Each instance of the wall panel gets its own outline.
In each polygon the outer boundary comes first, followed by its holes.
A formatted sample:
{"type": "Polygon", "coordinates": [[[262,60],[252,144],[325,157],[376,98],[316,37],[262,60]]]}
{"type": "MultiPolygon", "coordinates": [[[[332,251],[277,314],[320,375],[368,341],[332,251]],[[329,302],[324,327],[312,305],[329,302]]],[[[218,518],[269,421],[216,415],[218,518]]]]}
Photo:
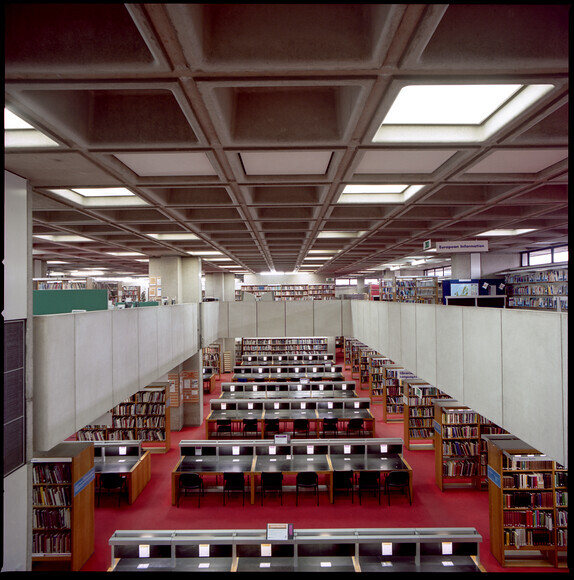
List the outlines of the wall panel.
{"type": "Polygon", "coordinates": [[[256,302],[257,310],[257,332],[256,336],[261,337],[282,337],[287,336],[286,329],[285,306],[286,302],[278,301],[276,302],[256,302]]]}
{"type": "Polygon", "coordinates": [[[257,337],[256,312],[257,303],[255,301],[249,302],[238,301],[229,304],[229,332],[231,337],[257,337]]]}
{"type": "Polygon", "coordinates": [[[402,305],[400,318],[401,322],[400,351],[400,359],[402,364],[413,373],[417,375],[417,363],[416,336],[417,332],[416,319],[416,303],[406,303],[402,305]]]}
{"type": "Polygon", "coordinates": [[[319,336],[343,336],[343,301],[335,300],[318,300],[312,301],[313,307],[313,323],[314,333],[319,336]]]}
{"type": "MultiPolygon", "coordinates": [[[[561,361],[562,357],[561,332],[561,319],[553,313],[535,312],[525,318],[521,312],[508,309],[503,312],[502,323],[503,358],[502,363],[504,388],[503,393],[503,422],[512,433],[534,446],[540,445],[544,448],[556,445],[562,438],[562,425],[559,419],[563,414],[564,397],[560,389],[551,388],[551,385],[562,385],[561,361]],[[533,440],[533,432],[536,432],[537,445],[533,440]]],[[[561,457],[564,453],[564,449],[556,449],[561,457]]]]}
{"type": "Polygon", "coordinates": [[[500,425],[502,421],[502,354],[501,317],[503,310],[490,308],[459,307],[463,309],[463,398],[464,403],[479,412],[484,416],[500,425]]]}
{"type": "Polygon", "coordinates": [[[314,314],[313,309],[314,305],[314,301],[309,300],[301,301],[284,301],[285,311],[285,336],[312,336],[314,333],[314,314]]]}
{"type": "Polygon", "coordinates": [[[83,427],[96,417],[103,415],[113,406],[113,357],[112,322],[112,311],[98,311],[100,312],[80,313],[73,315],[75,320],[75,425],[73,432],[83,427]]]}
{"type": "Polygon", "coordinates": [[[138,327],[138,309],[111,310],[112,322],[112,370],[113,374],[112,381],[113,388],[112,393],[112,407],[131,395],[138,387],[139,374],[134,373],[134,369],[139,368],[138,327]]]}
{"type": "Polygon", "coordinates": [[[458,306],[446,306],[440,305],[434,308],[436,315],[436,386],[455,399],[461,400],[463,396],[463,328],[462,319],[464,307],[458,306]]]}
{"type": "Polygon", "coordinates": [[[415,309],[416,315],[416,333],[415,337],[416,347],[417,375],[423,377],[433,385],[437,383],[436,363],[437,359],[437,351],[436,308],[429,308],[424,304],[418,304],[415,309]]]}
{"type": "Polygon", "coordinates": [[[137,308],[139,320],[138,322],[139,332],[138,336],[139,354],[139,384],[147,384],[154,381],[160,374],[158,364],[158,348],[157,344],[159,337],[157,327],[157,318],[159,307],[137,308]]]}
{"type": "Polygon", "coordinates": [[[399,303],[393,302],[388,304],[388,333],[389,339],[388,353],[383,353],[399,364],[398,362],[401,358],[401,304],[399,303]]]}

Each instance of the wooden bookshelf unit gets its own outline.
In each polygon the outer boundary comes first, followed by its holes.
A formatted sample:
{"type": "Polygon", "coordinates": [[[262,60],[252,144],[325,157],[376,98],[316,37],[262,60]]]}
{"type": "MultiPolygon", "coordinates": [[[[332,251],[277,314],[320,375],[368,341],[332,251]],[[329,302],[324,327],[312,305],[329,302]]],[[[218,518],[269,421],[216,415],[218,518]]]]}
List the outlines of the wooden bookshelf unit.
{"type": "Polygon", "coordinates": [[[408,450],[419,449],[434,449],[435,434],[434,429],[434,418],[435,414],[434,401],[438,399],[450,399],[450,396],[421,379],[403,379],[404,443],[408,450]]]}
{"type": "Polygon", "coordinates": [[[32,513],[33,519],[32,542],[32,567],[34,571],[55,570],[79,571],[94,551],[94,448],[91,442],[64,442],[45,452],[37,452],[32,460],[32,513]]]}
{"type": "Polygon", "coordinates": [[[371,402],[371,404],[384,404],[385,398],[385,392],[383,381],[383,366],[386,364],[394,364],[394,362],[387,357],[378,354],[370,357],[369,376],[369,391],[371,402]]]}
{"type": "Polygon", "coordinates": [[[491,553],[503,567],[520,566],[540,566],[565,567],[567,547],[567,470],[524,442],[510,435],[485,436],[488,447],[488,476],[491,553]]]}

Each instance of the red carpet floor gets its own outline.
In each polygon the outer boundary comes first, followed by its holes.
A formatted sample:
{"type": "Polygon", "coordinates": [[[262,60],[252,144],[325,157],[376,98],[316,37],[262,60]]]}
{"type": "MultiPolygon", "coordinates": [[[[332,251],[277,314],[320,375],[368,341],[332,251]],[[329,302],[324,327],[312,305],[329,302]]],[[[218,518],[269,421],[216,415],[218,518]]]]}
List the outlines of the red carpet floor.
{"type": "MultiPolygon", "coordinates": [[[[181,439],[205,439],[205,426],[201,425],[171,432],[171,450],[164,454],[153,454],[151,480],[132,506],[123,503],[118,507],[116,496],[102,497],[100,506],[95,509],[95,551],[81,571],[105,571],[110,567],[111,551],[107,541],[116,530],[200,529],[261,529],[271,522],[292,522],[296,528],[338,528],[463,527],[475,527],[483,538],[480,551],[480,561],[488,573],[567,573],[566,569],[533,567],[529,568],[502,568],[490,553],[488,492],[471,489],[452,489],[442,492],[435,483],[433,450],[404,451],[404,456],[413,469],[414,502],[410,506],[407,497],[394,494],[389,507],[384,495],[380,506],[376,497],[364,495],[360,506],[357,496],[352,504],[350,496],[338,495],[334,504],[329,503],[326,493],[322,493],[318,507],[312,494],[299,497],[299,505],[295,506],[295,493],[283,493],[283,506],[276,494],[269,495],[261,507],[258,493],[252,506],[247,498],[243,507],[240,495],[234,494],[223,507],[222,493],[206,493],[198,509],[195,495],[183,499],[179,508],[171,505],[171,472],[179,459],[178,445],[181,439]]],[[[382,410],[380,405],[371,409],[376,418],[376,437],[403,437],[403,423],[386,424],[381,421],[382,410]]],[[[219,380],[213,393],[204,397],[204,418],[208,413],[210,399],[220,395],[219,380]]],[[[221,375],[221,381],[229,381],[229,375],[221,375]]],[[[368,390],[359,391],[360,396],[368,396],[368,390]]]]}

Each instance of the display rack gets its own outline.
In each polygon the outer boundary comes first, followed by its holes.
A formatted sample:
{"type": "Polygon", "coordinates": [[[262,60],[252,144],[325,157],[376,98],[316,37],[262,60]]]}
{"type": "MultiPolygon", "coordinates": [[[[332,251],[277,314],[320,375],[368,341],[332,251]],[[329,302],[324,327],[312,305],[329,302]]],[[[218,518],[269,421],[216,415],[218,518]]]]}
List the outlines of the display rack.
{"type": "Polygon", "coordinates": [[[396,283],[394,279],[381,279],[379,282],[379,301],[396,301],[396,283]]]}
{"type": "Polygon", "coordinates": [[[59,569],[78,572],[94,551],[94,448],[92,443],[84,442],[64,442],[45,452],[36,452],[32,462],[32,569],[35,571],[59,569]]]}
{"type": "Polygon", "coordinates": [[[418,378],[403,380],[404,443],[408,450],[434,448],[435,433],[434,428],[434,401],[438,399],[447,399],[451,397],[423,380],[418,378]]]}
{"type": "Polygon", "coordinates": [[[416,278],[396,278],[396,290],[395,299],[400,302],[416,302],[416,278]]]}
{"type": "Polygon", "coordinates": [[[417,277],[415,280],[416,298],[416,302],[430,304],[439,304],[439,288],[438,279],[435,277],[417,277]]]}
{"type": "Polygon", "coordinates": [[[567,550],[567,470],[548,457],[517,438],[509,435],[484,435],[488,448],[488,482],[490,510],[490,542],[492,554],[502,566],[545,566],[564,567],[567,550]]]}

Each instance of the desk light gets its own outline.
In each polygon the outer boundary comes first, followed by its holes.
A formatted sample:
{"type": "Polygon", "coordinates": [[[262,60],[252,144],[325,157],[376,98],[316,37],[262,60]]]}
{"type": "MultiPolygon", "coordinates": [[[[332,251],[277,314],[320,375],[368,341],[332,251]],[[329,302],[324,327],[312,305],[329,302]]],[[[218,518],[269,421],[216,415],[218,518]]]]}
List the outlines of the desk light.
{"type": "Polygon", "coordinates": [[[148,544],[142,544],[138,546],[138,557],[141,558],[149,558],[150,556],[150,545],[148,544]]]}
{"type": "Polygon", "coordinates": [[[392,543],[388,542],[383,542],[382,545],[382,555],[385,556],[391,556],[393,552],[393,547],[392,543]]]}
{"type": "Polygon", "coordinates": [[[125,446],[120,446],[119,449],[119,455],[126,455],[127,453],[127,447],[125,446]]]}
{"type": "Polygon", "coordinates": [[[210,553],[210,545],[208,544],[199,544],[199,557],[203,558],[205,557],[209,557],[210,553]]]}
{"type": "Polygon", "coordinates": [[[442,555],[452,555],[453,551],[453,547],[452,542],[442,542],[442,555]]]}

